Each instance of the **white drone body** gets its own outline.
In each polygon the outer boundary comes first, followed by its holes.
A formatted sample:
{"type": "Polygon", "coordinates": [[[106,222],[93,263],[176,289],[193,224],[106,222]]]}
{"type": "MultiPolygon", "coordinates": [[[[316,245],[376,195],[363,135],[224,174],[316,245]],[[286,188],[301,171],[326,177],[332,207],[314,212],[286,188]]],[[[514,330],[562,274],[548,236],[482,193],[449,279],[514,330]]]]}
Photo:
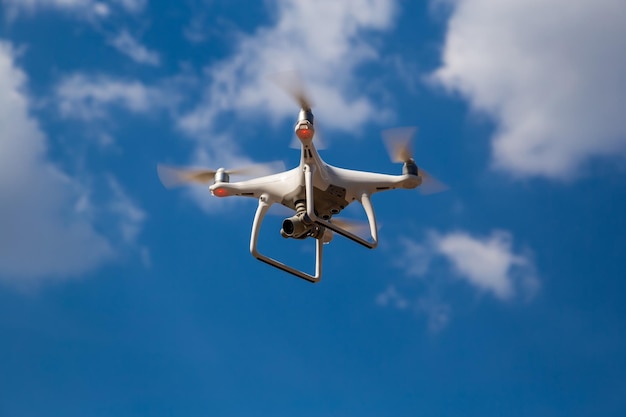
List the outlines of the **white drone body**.
{"type": "Polygon", "coordinates": [[[418,169],[408,149],[408,143],[404,143],[391,149],[393,159],[404,163],[402,176],[345,169],[332,166],[324,162],[318,153],[313,142],[314,132],[313,115],[307,102],[300,99],[302,107],[294,130],[301,144],[301,158],[299,166],[287,171],[238,182],[230,182],[230,175],[239,172],[235,170],[184,170],[159,166],[159,174],[164,184],[172,183],[171,177],[176,176],[175,182],[214,182],[209,188],[212,195],[220,198],[238,196],[256,198],[259,202],[253,222],[250,243],[250,252],[257,259],[313,283],[320,282],[322,275],[322,256],[324,244],[331,241],[334,232],[373,250],[378,244],[377,222],[370,197],[375,193],[399,188],[412,189],[421,185],[424,180],[433,179],[423,171],[418,169]],[[303,239],[312,238],[316,240],[315,272],[311,274],[262,254],[258,247],[258,239],[264,217],[273,204],[280,204],[296,212],[292,217],[284,219],[280,233],[285,238],[303,239]],[[363,206],[369,225],[369,237],[358,236],[350,226],[340,219],[332,218],[356,200],[363,206]]]}

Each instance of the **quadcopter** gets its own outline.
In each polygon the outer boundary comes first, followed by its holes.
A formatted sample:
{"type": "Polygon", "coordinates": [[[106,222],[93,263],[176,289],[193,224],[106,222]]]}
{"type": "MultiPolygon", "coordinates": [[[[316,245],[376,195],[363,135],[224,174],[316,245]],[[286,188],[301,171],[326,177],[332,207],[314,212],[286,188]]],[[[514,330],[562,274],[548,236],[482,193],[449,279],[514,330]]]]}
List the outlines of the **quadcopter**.
{"type": "Polygon", "coordinates": [[[412,155],[410,140],[415,128],[396,129],[386,132],[385,139],[392,161],[402,163],[402,175],[396,175],[352,170],[331,166],[323,161],[314,145],[315,127],[311,103],[302,91],[290,91],[301,107],[294,130],[301,150],[301,158],[298,166],[290,170],[237,182],[230,182],[230,175],[247,174],[261,167],[261,163],[248,169],[187,169],[161,165],[157,167],[160,180],[167,188],[185,183],[211,183],[209,190],[213,196],[220,198],[238,196],[258,199],[258,206],[253,220],[250,241],[250,252],[256,259],[310,282],[317,283],[322,279],[322,257],[324,245],[330,242],[336,233],[370,249],[376,248],[378,244],[378,228],[371,197],[375,193],[396,189],[413,189],[423,185],[430,186],[429,192],[443,191],[446,187],[416,165],[412,155]],[[290,209],[293,215],[284,219],[280,233],[285,239],[314,239],[316,243],[314,275],[260,253],[258,241],[262,223],[269,209],[274,204],[279,204],[290,209]],[[358,236],[353,223],[335,217],[353,202],[359,202],[365,211],[369,228],[369,239],[358,236]]]}

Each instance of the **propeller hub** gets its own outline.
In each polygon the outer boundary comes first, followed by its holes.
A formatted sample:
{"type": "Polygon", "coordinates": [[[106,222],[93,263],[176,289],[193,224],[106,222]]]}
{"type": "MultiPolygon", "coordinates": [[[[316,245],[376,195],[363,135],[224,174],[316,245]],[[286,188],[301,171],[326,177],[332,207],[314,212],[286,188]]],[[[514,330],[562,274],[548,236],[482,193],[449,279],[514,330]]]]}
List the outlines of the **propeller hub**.
{"type": "Polygon", "coordinates": [[[402,171],[403,175],[412,175],[417,176],[419,172],[416,164],[414,160],[411,157],[411,159],[405,162],[404,163],[402,171]]]}
{"type": "Polygon", "coordinates": [[[223,182],[228,183],[229,181],[229,175],[225,170],[224,168],[220,168],[216,171],[214,179],[214,183],[223,182]]]}
{"type": "Polygon", "coordinates": [[[314,121],[314,116],[310,108],[302,108],[299,113],[298,118],[298,122],[307,121],[312,125],[313,125],[314,121]]]}

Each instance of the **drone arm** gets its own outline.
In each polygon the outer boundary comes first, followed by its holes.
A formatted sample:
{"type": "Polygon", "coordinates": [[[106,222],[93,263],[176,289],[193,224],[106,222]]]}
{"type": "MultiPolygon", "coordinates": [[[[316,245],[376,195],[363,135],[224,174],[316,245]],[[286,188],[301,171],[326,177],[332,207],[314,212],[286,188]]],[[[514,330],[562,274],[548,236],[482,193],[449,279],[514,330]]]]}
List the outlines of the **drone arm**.
{"type": "Polygon", "coordinates": [[[304,169],[306,196],[307,214],[310,219],[316,223],[348,238],[368,248],[373,249],[378,245],[376,221],[372,205],[368,194],[363,193],[361,197],[361,203],[364,207],[368,218],[372,240],[371,242],[344,229],[332,223],[318,217],[315,213],[314,205],[313,168],[305,163],[304,169]]]}
{"type": "Polygon", "coordinates": [[[260,253],[257,248],[259,234],[264,217],[272,203],[267,194],[263,194],[259,199],[259,204],[253,222],[250,244],[250,253],[256,258],[261,261],[313,283],[317,283],[321,280],[322,268],[322,259],[323,243],[322,239],[316,239],[316,258],[315,275],[306,273],[260,253]]]}

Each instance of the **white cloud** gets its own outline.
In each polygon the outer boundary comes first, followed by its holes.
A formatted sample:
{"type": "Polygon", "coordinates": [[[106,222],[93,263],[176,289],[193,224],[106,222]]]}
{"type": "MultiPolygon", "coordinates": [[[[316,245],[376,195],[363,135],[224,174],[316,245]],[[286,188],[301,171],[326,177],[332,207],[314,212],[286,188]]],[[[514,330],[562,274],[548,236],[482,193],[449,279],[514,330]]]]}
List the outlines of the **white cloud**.
{"type": "MultiPolygon", "coordinates": [[[[368,35],[391,28],[395,10],[395,2],[387,0],[324,0],[313,2],[290,0],[277,0],[270,3],[275,18],[270,25],[258,28],[253,34],[239,34],[233,55],[205,69],[207,79],[202,101],[197,107],[179,119],[178,124],[182,131],[199,140],[202,151],[197,151],[195,162],[199,162],[198,154],[205,154],[204,160],[218,162],[213,166],[233,166],[231,162],[250,163],[249,159],[242,155],[238,146],[224,146],[229,143],[242,143],[234,137],[237,129],[221,130],[218,125],[222,117],[235,115],[241,121],[255,123],[262,119],[266,123],[275,123],[287,117],[294,122],[299,110],[297,104],[272,82],[271,77],[285,78],[294,77],[293,69],[299,72],[313,98],[316,121],[325,128],[341,129],[353,134],[373,120],[379,120],[386,115],[368,95],[367,84],[358,84],[354,74],[360,65],[378,59],[378,52],[368,42],[368,35]]],[[[197,188],[192,191],[193,199],[205,209],[213,210],[218,204],[207,204],[206,191],[197,188]]],[[[287,141],[293,132],[285,132],[287,141]]]]}
{"type": "MultiPolygon", "coordinates": [[[[0,283],[28,289],[46,282],[77,277],[120,255],[118,248],[133,249],[146,215],[131,199],[114,177],[107,175],[103,183],[92,188],[98,192],[95,196],[85,182],[69,177],[46,158],[47,139],[35,119],[29,115],[29,100],[25,93],[26,75],[15,64],[15,54],[10,44],[0,40],[0,150],[0,249],[0,283]],[[97,205],[91,202],[95,197],[97,205]]],[[[89,179],[91,174],[85,173],[89,179]]]]}
{"type": "Polygon", "coordinates": [[[626,46],[626,3],[620,0],[516,0],[497,2],[486,0],[458,0],[450,2],[453,6],[442,57],[444,63],[434,74],[434,79],[450,90],[458,92],[468,100],[474,108],[490,114],[496,123],[497,129],[492,142],[493,166],[517,176],[539,176],[562,179],[580,175],[584,163],[594,156],[626,155],[626,118],[622,115],[626,103],[626,56],[623,52],[626,46]]]}
{"type": "Polygon", "coordinates": [[[18,286],[26,286],[34,284],[45,278],[60,278],[79,275],[112,257],[114,252],[108,241],[97,233],[92,226],[75,208],[80,185],[63,174],[45,158],[46,139],[35,120],[29,114],[28,100],[24,92],[27,77],[14,63],[14,53],[10,44],[0,41],[0,146],[0,256],[0,282],[12,283],[18,286]]]}
{"type": "Polygon", "coordinates": [[[19,11],[20,10],[33,13],[38,10],[45,9],[78,10],[86,10],[90,9],[93,10],[94,6],[100,2],[92,0],[1,0],[9,10],[19,11]]]}
{"type": "Polygon", "coordinates": [[[106,17],[110,15],[112,8],[120,8],[129,13],[139,13],[146,7],[147,0],[111,0],[107,1],[91,0],[0,0],[5,6],[9,16],[14,18],[21,13],[26,13],[31,14],[44,11],[54,10],[73,13],[79,17],[87,19],[95,17],[106,17]]]}
{"type": "Polygon", "coordinates": [[[125,30],[122,30],[118,35],[110,39],[109,43],[119,51],[138,63],[156,66],[160,65],[160,58],[158,53],[154,51],[151,51],[144,46],[136,39],[125,30]]]}
{"type": "Polygon", "coordinates": [[[162,105],[164,107],[176,101],[172,96],[166,98],[163,91],[155,87],[149,87],[138,81],[121,80],[103,76],[90,77],[83,74],[74,74],[63,79],[56,88],[56,94],[59,110],[63,116],[70,118],[77,118],[88,120],[106,117],[109,106],[118,105],[136,113],[144,113],[162,105]]]}
{"type": "Polygon", "coordinates": [[[241,115],[265,115],[275,120],[288,116],[295,118],[298,110],[296,105],[267,78],[286,70],[299,69],[314,96],[318,120],[325,126],[353,131],[366,121],[380,117],[380,110],[367,96],[367,87],[353,83],[355,70],[360,64],[378,59],[378,52],[367,43],[367,33],[384,30],[390,27],[394,13],[394,2],[386,0],[365,0],[304,2],[292,0],[277,0],[275,5],[276,19],[272,25],[257,29],[254,34],[240,36],[233,55],[221,62],[208,68],[209,82],[203,103],[180,122],[181,127],[192,135],[203,135],[212,130],[216,118],[226,112],[234,111],[241,115]]]}
{"type": "Polygon", "coordinates": [[[431,238],[435,251],[446,258],[460,277],[479,289],[491,293],[496,297],[503,300],[511,298],[521,289],[525,291],[535,288],[538,284],[534,271],[532,260],[526,256],[514,253],[512,249],[512,237],[509,232],[501,231],[495,231],[488,237],[474,237],[465,232],[453,232],[446,235],[433,234],[431,238]]]}
{"type": "Polygon", "coordinates": [[[507,231],[495,230],[488,236],[474,236],[464,231],[457,231],[444,234],[433,231],[428,232],[425,241],[419,242],[406,238],[400,239],[401,249],[394,254],[394,266],[404,272],[405,278],[390,285],[376,297],[376,304],[383,306],[388,306],[426,316],[430,331],[439,331],[448,324],[452,315],[452,307],[443,300],[451,285],[461,279],[482,293],[490,294],[500,301],[510,301],[516,298],[526,300],[530,299],[539,291],[540,284],[532,257],[528,251],[515,251],[513,247],[513,236],[507,231]]]}

